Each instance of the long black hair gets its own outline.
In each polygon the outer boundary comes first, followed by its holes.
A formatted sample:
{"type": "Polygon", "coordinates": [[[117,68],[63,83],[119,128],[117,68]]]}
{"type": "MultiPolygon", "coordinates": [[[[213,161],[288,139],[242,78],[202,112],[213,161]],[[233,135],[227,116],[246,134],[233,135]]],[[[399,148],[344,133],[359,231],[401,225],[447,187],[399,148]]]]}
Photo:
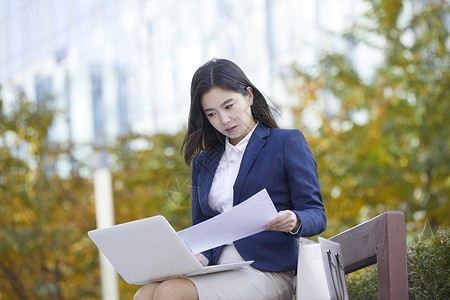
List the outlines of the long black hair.
{"type": "Polygon", "coordinates": [[[209,122],[202,108],[201,103],[202,96],[214,87],[218,87],[223,89],[241,93],[246,97],[248,92],[247,88],[251,87],[253,94],[253,103],[251,110],[254,120],[269,128],[278,128],[267,101],[260,91],[253,85],[242,70],[234,62],[224,59],[212,59],[200,67],[194,74],[191,84],[191,102],[187,129],[181,150],[184,156],[185,162],[189,165],[198,154],[212,145],[223,142],[225,138],[223,134],[219,133],[209,122]]]}

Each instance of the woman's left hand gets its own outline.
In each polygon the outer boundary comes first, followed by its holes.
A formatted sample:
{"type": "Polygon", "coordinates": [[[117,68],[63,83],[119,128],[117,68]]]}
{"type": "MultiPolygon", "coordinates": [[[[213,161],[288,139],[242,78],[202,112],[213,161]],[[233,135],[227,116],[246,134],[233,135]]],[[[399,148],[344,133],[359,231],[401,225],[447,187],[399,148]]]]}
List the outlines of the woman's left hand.
{"type": "Polygon", "coordinates": [[[300,225],[300,221],[295,213],[289,210],[279,211],[275,218],[273,218],[265,227],[264,225],[264,230],[280,231],[285,232],[294,232],[298,229],[300,225]]]}
{"type": "Polygon", "coordinates": [[[201,263],[203,267],[207,266],[209,263],[208,257],[207,259],[203,254],[199,253],[197,254],[195,254],[195,256],[200,263],[201,263]]]}

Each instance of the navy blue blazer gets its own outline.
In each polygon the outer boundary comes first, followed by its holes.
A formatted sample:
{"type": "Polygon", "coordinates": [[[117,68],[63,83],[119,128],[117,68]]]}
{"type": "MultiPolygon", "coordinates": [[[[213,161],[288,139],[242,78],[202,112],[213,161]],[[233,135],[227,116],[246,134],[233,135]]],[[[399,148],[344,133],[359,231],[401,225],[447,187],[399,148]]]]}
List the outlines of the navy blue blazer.
{"type": "MultiPolygon", "coordinates": [[[[298,256],[298,247],[297,238],[301,236],[312,236],[320,233],[326,229],[326,218],[319,185],[317,169],[317,164],[303,135],[299,130],[294,130],[268,128],[259,123],[249,141],[243,157],[237,178],[234,185],[233,206],[238,204],[265,188],[270,196],[277,210],[291,210],[296,213],[301,221],[301,227],[297,235],[276,231],[265,231],[234,242],[235,246],[242,257],[246,260],[254,260],[253,267],[261,270],[278,272],[296,269],[298,256]]],[[[193,225],[219,214],[209,206],[207,199],[215,173],[225,148],[224,144],[209,147],[195,158],[192,164],[192,185],[191,200],[193,225]]],[[[223,247],[223,246],[202,252],[209,260],[210,264],[216,264],[223,247]]]]}

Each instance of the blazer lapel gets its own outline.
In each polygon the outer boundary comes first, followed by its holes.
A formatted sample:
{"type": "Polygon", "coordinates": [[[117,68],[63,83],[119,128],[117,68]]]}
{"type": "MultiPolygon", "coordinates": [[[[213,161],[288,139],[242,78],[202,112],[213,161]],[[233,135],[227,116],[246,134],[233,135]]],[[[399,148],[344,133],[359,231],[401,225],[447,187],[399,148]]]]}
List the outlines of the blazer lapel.
{"type": "Polygon", "coordinates": [[[266,142],[266,138],[270,133],[270,129],[260,124],[259,123],[250,139],[246,148],[240,167],[237,178],[234,185],[233,206],[234,206],[241,202],[240,197],[244,182],[247,175],[249,171],[260,151],[266,142]]]}
{"type": "Polygon", "coordinates": [[[199,185],[201,186],[199,198],[200,205],[201,205],[205,212],[207,212],[212,215],[218,214],[218,212],[212,210],[207,201],[214,177],[216,171],[221,158],[224,151],[224,144],[219,145],[213,145],[207,152],[206,150],[205,156],[201,163],[201,167],[199,173],[199,185]]]}

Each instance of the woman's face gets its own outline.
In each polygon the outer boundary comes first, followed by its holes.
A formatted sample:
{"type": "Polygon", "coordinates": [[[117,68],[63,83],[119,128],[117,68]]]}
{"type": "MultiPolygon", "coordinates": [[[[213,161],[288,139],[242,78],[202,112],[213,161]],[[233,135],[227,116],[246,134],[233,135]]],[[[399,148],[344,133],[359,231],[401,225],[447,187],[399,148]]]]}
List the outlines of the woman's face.
{"type": "Polygon", "coordinates": [[[234,91],[222,89],[223,88],[214,87],[202,96],[201,103],[203,110],[211,125],[218,131],[229,138],[229,140],[232,145],[236,145],[240,141],[251,131],[256,124],[251,113],[251,106],[253,103],[253,96],[251,87],[246,88],[248,92],[246,96],[234,91]]]}

